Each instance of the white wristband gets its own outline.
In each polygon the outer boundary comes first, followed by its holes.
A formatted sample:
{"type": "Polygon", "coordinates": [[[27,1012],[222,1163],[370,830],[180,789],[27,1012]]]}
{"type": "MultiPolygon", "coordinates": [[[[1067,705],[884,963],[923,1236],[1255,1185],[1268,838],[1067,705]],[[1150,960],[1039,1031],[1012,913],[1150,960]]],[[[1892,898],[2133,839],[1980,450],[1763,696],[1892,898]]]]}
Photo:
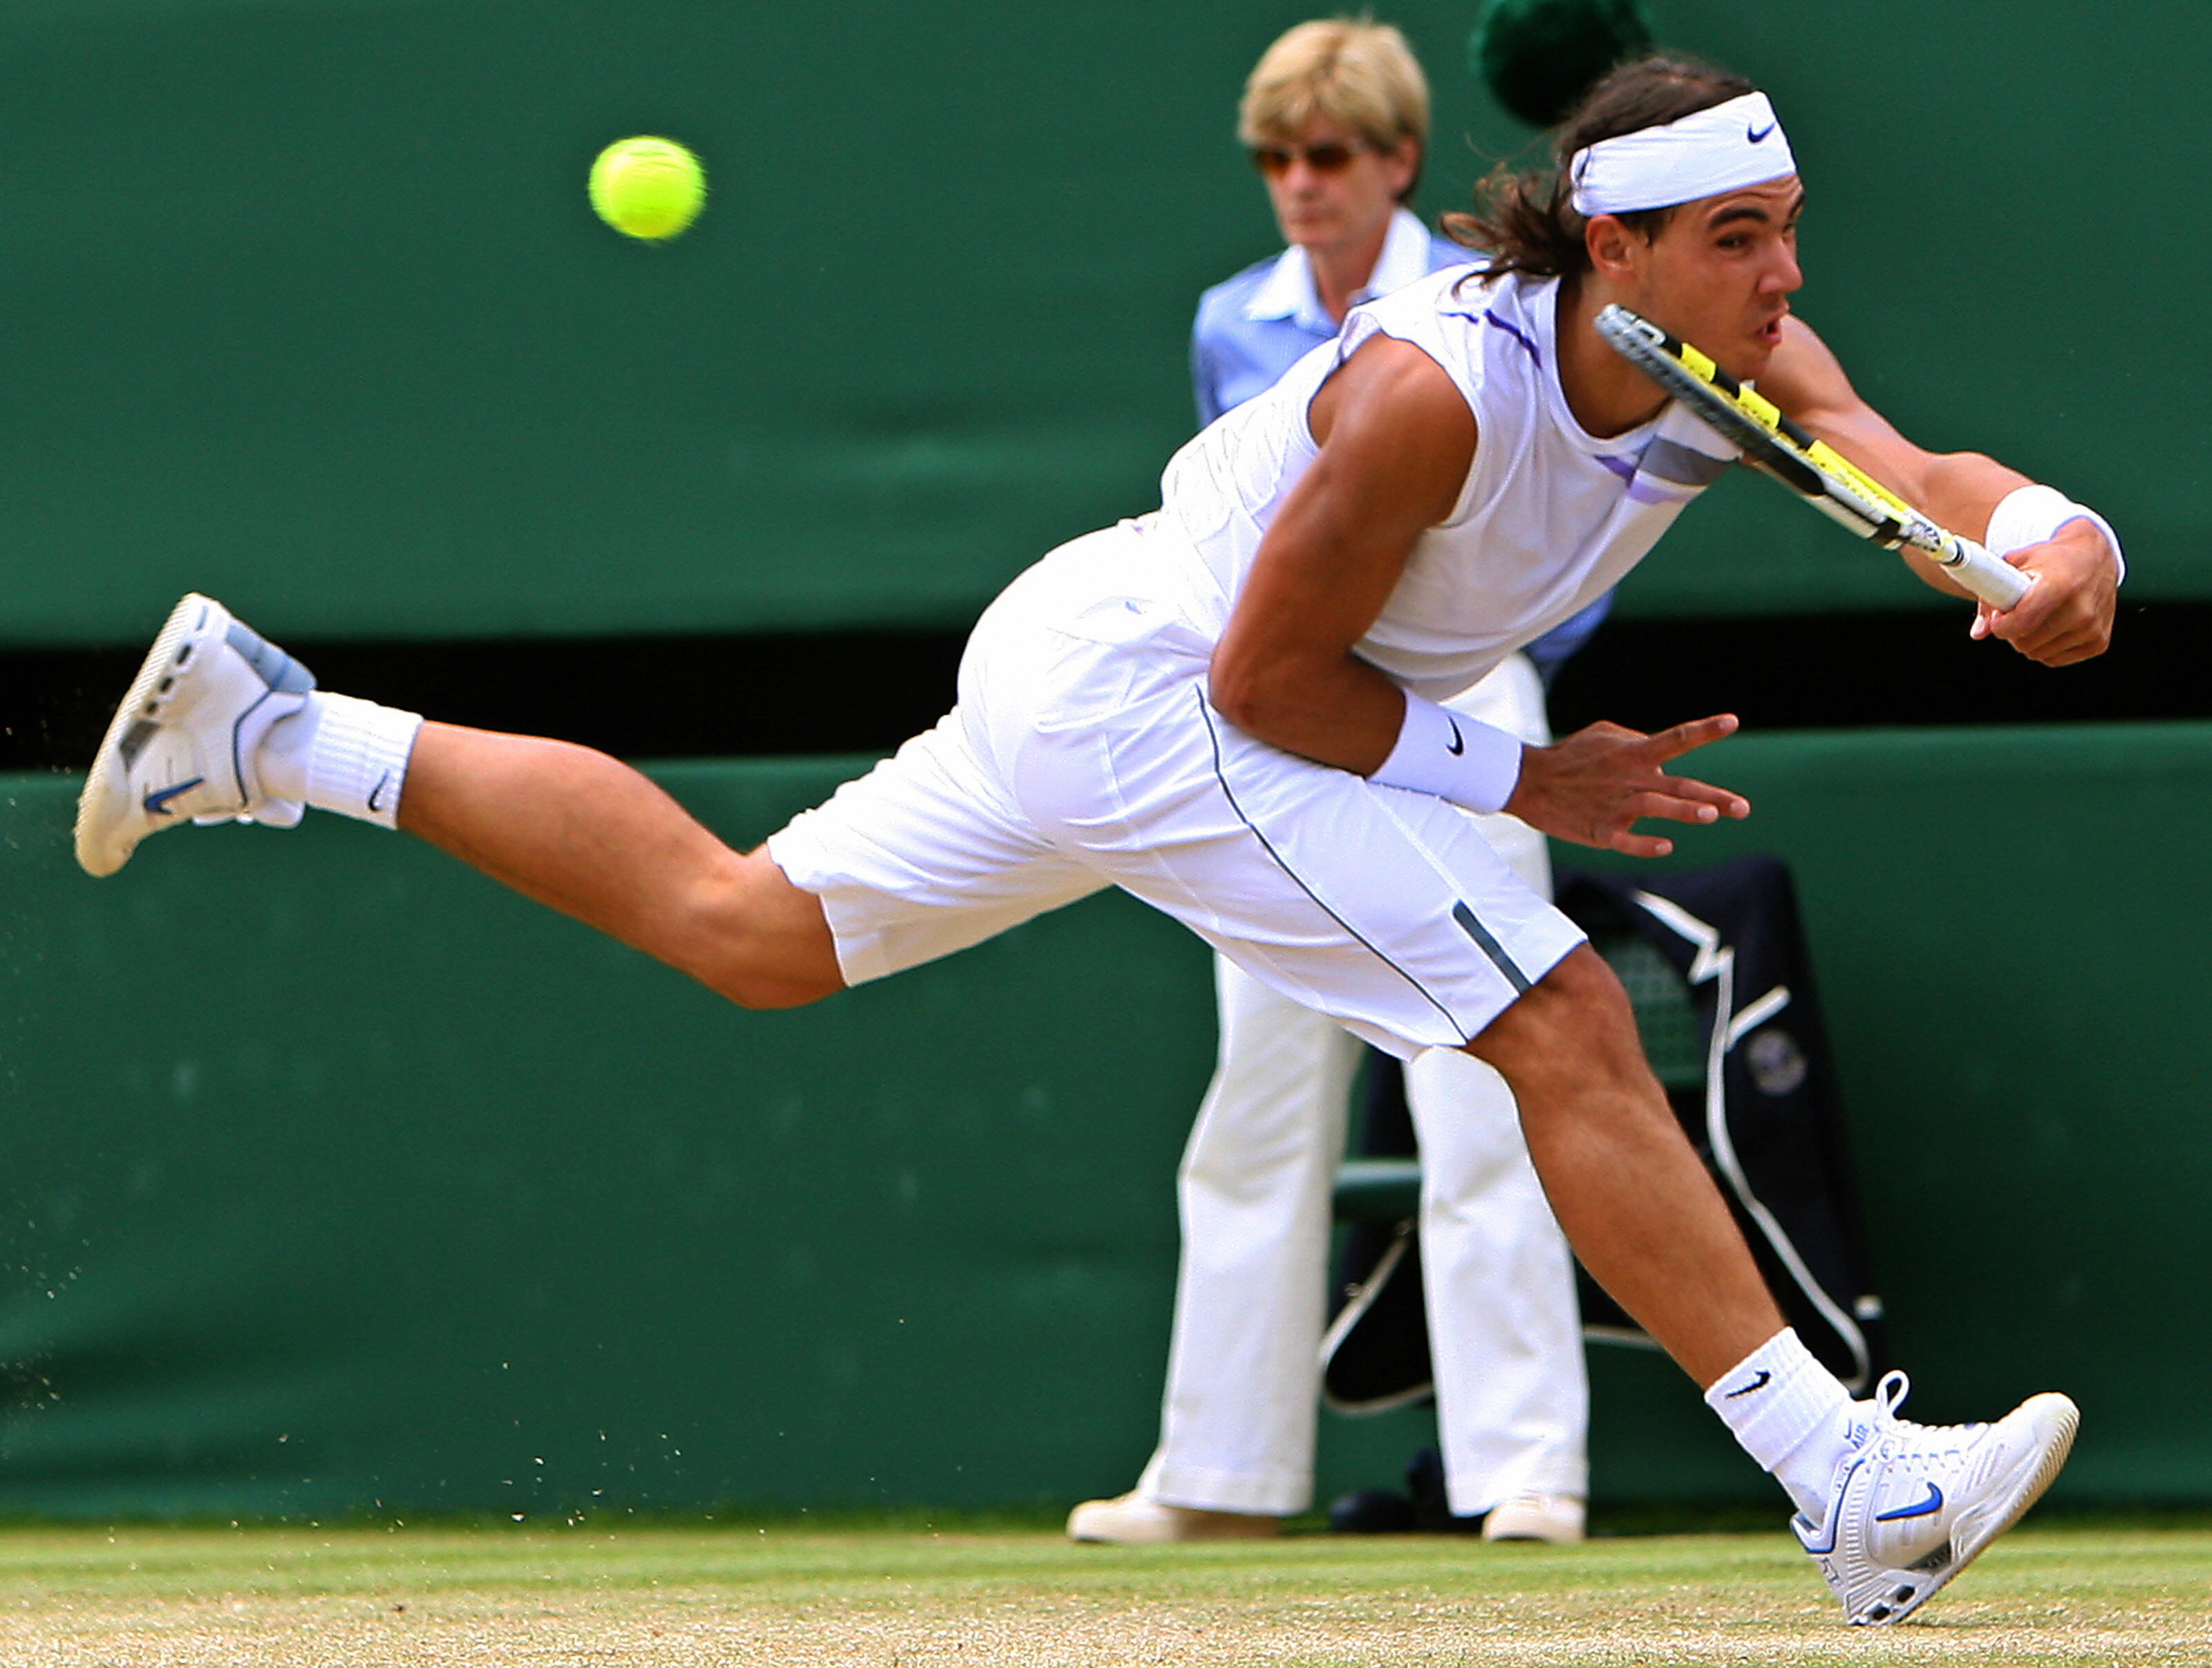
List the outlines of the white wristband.
{"type": "Polygon", "coordinates": [[[1451,711],[1407,691],[1401,728],[1391,754],[1370,778],[1377,783],[1426,793],[1472,810],[1488,813],[1502,810],[1518,783],[1522,743],[1509,733],[1451,711]]]}
{"type": "Polygon", "coordinates": [[[2067,521],[2086,518],[2099,530],[2112,551],[2120,579],[2125,579],[2126,567],[2116,532],[2102,516],[2048,485],[2032,484],[2014,490],[2001,501],[1990,515],[1983,544],[2001,558],[2018,550],[2049,540],[2067,521]]]}

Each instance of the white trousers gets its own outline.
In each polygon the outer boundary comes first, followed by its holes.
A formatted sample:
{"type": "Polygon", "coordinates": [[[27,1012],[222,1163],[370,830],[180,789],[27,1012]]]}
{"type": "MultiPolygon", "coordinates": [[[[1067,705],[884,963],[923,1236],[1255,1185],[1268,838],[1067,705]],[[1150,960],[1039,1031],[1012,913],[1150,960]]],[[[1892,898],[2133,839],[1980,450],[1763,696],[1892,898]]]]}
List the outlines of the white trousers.
{"type": "MultiPolygon", "coordinates": [[[[1218,956],[1218,1061],[1178,1175],[1182,1249],[1160,1442],[1139,1484],[1139,1493],[1187,1507],[1272,1514],[1301,1512],[1311,1502],[1334,1174],[1344,1150],[1348,1098],[1360,1045],[1340,1027],[1218,956]]],[[[1587,1390],[1571,1257],[1528,1160],[1512,1095],[1493,1068],[1455,1050],[1430,1049],[1407,1062],[1407,1089],[1423,1165],[1420,1233],[1441,1443],[1452,1511],[1471,1516],[1525,1492],[1587,1495],[1587,1390]]],[[[1548,740],[1540,684],[1531,664],[1517,654],[1450,705],[1535,743],[1548,740]]],[[[1512,818],[1478,817],[1483,836],[1540,896],[1551,893],[1544,840],[1512,818]]]]}

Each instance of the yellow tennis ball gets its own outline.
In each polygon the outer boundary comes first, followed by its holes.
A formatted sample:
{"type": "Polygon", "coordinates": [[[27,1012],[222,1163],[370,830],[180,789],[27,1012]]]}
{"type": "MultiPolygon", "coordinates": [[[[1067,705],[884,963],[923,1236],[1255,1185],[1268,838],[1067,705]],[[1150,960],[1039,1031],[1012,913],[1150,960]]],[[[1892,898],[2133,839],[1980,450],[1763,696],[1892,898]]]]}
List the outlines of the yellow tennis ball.
{"type": "Polygon", "coordinates": [[[609,226],[631,237],[655,242],[674,237],[690,226],[703,205],[706,192],[704,172],[697,158],[684,146],[663,137],[642,136],[621,139],[606,147],[595,160],[589,175],[588,192],[592,209],[609,226]]]}

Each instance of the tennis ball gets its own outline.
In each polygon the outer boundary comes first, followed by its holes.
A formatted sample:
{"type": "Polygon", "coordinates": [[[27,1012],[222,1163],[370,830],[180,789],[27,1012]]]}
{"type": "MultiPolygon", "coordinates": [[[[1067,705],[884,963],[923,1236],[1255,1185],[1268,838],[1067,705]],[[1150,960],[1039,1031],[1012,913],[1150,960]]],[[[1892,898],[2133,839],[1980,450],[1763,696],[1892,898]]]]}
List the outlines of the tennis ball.
{"type": "Polygon", "coordinates": [[[663,137],[640,136],[618,140],[601,151],[589,172],[588,193],[592,208],[608,225],[629,236],[649,241],[665,240],[680,234],[693,222],[703,205],[706,192],[704,173],[696,157],[684,146],[663,137]]]}
{"type": "Polygon", "coordinates": [[[1550,127],[1565,119],[1591,87],[1612,67],[1651,49],[1654,37],[1642,0],[1487,0],[1469,42],[1469,64],[1503,107],[1534,127],[1550,127]]]}

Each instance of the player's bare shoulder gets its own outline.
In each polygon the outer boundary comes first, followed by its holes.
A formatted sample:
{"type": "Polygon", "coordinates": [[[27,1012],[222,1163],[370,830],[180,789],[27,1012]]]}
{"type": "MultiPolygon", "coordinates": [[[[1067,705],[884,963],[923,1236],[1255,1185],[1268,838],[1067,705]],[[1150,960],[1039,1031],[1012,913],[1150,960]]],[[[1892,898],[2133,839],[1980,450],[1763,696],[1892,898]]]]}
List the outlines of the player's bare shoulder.
{"type": "Polygon", "coordinates": [[[1420,347],[1379,332],[1361,344],[1323,383],[1307,408],[1308,428],[1324,460],[1334,469],[1350,469],[1374,488],[1419,510],[1423,525],[1440,521],[1449,513],[1473,465],[1479,437],[1474,412],[1450,374],[1420,347]]]}
{"type": "Polygon", "coordinates": [[[1328,446],[1340,420],[1348,416],[1355,422],[1450,423],[1455,419],[1465,428],[1471,458],[1475,421],[1468,403],[1447,371],[1423,349],[1410,342],[1380,332],[1373,334],[1323,381],[1308,407],[1308,428],[1317,446],[1328,446]]]}

